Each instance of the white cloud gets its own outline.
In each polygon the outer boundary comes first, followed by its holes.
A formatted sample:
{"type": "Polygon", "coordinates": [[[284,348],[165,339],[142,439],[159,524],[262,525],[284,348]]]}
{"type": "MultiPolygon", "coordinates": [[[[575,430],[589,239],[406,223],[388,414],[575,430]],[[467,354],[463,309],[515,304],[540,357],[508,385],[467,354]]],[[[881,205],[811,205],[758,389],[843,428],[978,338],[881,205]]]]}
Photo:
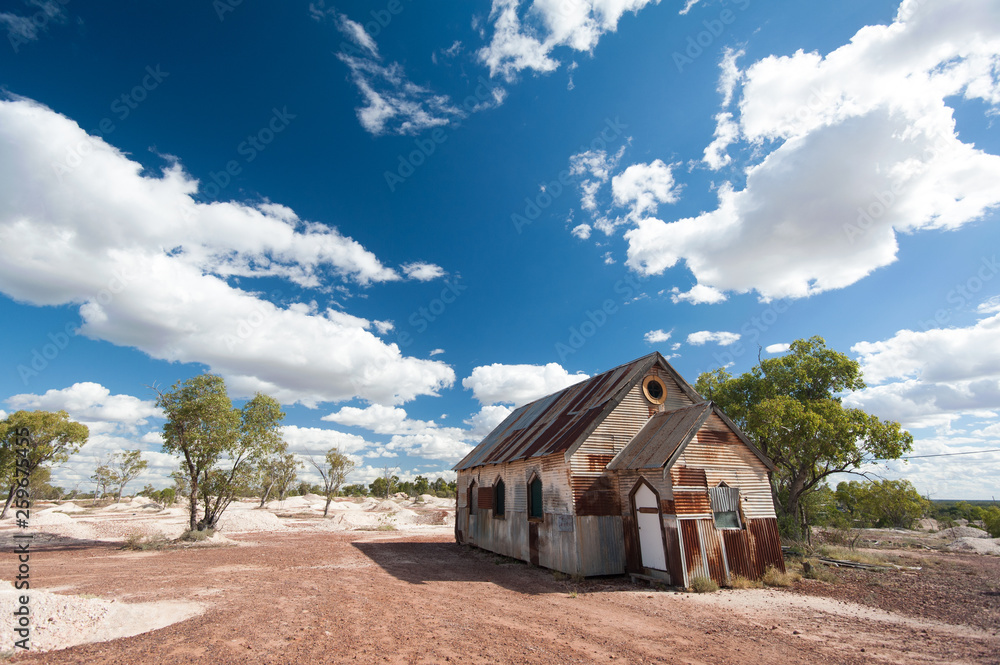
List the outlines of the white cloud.
{"type": "Polygon", "coordinates": [[[624,146],[615,155],[610,155],[604,150],[591,150],[572,155],[569,160],[570,166],[570,174],[579,178],[579,186],[581,190],[581,205],[583,209],[593,212],[597,210],[597,194],[603,184],[607,182],[624,153],[624,146]]]}
{"type": "Polygon", "coordinates": [[[444,269],[437,265],[423,262],[414,262],[416,263],[405,264],[401,266],[402,270],[407,277],[420,281],[431,281],[445,275],[444,269]]]}
{"type": "Polygon", "coordinates": [[[977,305],[977,312],[984,314],[996,313],[1000,312],[1000,296],[994,296],[977,305]]]}
{"type": "Polygon", "coordinates": [[[304,459],[311,457],[320,458],[331,448],[338,448],[344,453],[356,454],[375,444],[368,442],[361,436],[323,428],[305,427],[287,425],[282,427],[282,437],[288,445],[288,450],[304,459]]]}
{"type": "Polygon", "coordinates": [[[672,294],[671,297],[672,302],[676,304],[685,301],[694,304],[715,304],[727,300],[727,296],[723,293],[712,287],[696,284],[688,292],[680,292],[679,288],[675,287],[671,289],[672,294]]]}
{"type": "Polygon", "coordinates": [[[571,231],[572,235],[582,240],[590,239],[592,229],[590,225],[584,223],[576,226],[571,231]]]}
{"type": "Polygon", "coordinates": [[[30,394],[15,395],[7,399],[6,403],[15,410],[66,411],[73,420],[86,423],[93,422],[99,428],[99,423],[106,423],[123,431],[134,432],[139,427],[147,425],[149,418],[162,418],[162,413],[153,400],[142,400],[130,395],[111,395],[110,390],[99,384],[91,382],[80,382],[61,390],[51,389],[42,395],[30,394]]]}
{"type": "Polygon", "coordinates": [[[262,391],[286,403],[336,401],[360,397],[378,403],[402,403],[453,384],[452,368],[440,362],[404,357],[395,344],[385,344],[371,332],[372,322],[345,313],[304,304],[276,305],[258,294],[232,287],[226,278],[268,276],[284,278],[306,288],[322,286],[335,278],[363,284],[396,280],[401,277],[354,240],[323,224],[300,221],[290,209],[269,202],[254,206],[234,202],[198,203],[192,198],[199,186],[175,162],[159,177],[144,175],[142,167],[102,140],[87,135],[76,123],[30,100],[0,101],[0,291],[10,297],[39,306],[76,305],[83,321],[79,334],[139,349],[153,357],[170,361],[203,363],[224,376],[236,396],[262,391]],[[68,153],[85,148],[75,169],[65,165],[68,153]]]}
{"type": "Polygon", "coordinates": [[[691,345],[700,346],[710,342],[714,342],[722,346],[727,346],[732,344],[740,339],[740,335],[736,333],[721,331],[717,332],[705,331],[700,331],[689,334],[686,341],[691,345]]]}
{"type": "Polygon", "coordinates": [[[896,21],[888,26],[865,26],[847,44],[826,55],[798,52],[790,56],[764,58],[740,73],[733,70],[734,57],[723,61],[722,94],[729,95],[731,80],[741,84],[737,118],[721,112],[715,138],[704,158],[715,169],[728,162],[725,147],[738,139],[763,159],[748,167],[745,188],[738,192],[729,182],[720,187],[716,210],[668,223],[651,217],[627,233],[629,266],[643,275],[659,274],[683,260],[701,285],[741,293],[756,290],[763,299],[806,296],[847,286],[897,259],[896,234],[935,229],[955,229],[982,217],[1000,205],[1000,158],[959,140],[949,98],[981,99],[993,114],[1000,103],[1000,5],[982,0],[955,2],[924,0],[902,5],[896,21]]]}
{"type": "Polygon", "coordinates": [[[727,147],[737,140],[739,136],[739,125],[733,121],[733,114],[725,111],[716,115],[716,127],[713,140],[705,149],[703,160],[712,170],[717,170],[731,163],[732,159],[726,152],[727,147]]]}
{"type": "Polygon", "coordinates": [[[552,51],[561,45],[582,52],[591,52],[605,32],[616,32],[618,21],[627,10],[636,13],[649,4],[658,4],[659,0],[533,0],[522,14],[520,0],[493,0],[489,20],[493,27],[493,34],[489,45],[479,50],[478,55],[480,61],[488,66],[492,76],[501,75],[512,81],[520,71],[528,69],[541,73],[554,71],[561,64],[550,56],[552,51]]]}
{"type": "Polygon", "coordinates": [[[717,89],[719,93],[724,97],[721,106],[724,108],[728,107],[732,101],[735,89],[742,79],[742,73],[736,64],[736,60],[746,54],[741,50],[736,50],[726,47],[723,53],[723,57],[720,63],[720,77],[717,89]]]}
{"type": "Polygon", "coordinates": [[[644,339],[647,343],[654,344],[666,342],[671,338],[672,331],[666,332],[661,329],[650,331],[644,335],[644,339]]]}
{"type": "Polygon", "coordinates": [[[686,0],[684,7],[679,11],[679,15],[684,15],[688,14],[692,7],[697,4],[701,0],[686,0]]]}
{"type": "Polygon", "coordinates": [[[612,178],[612,191],[615,204],[620,207],[630,207],[629,218],[636,220],[656,211],[660,203],[673,203],[677,201],[679,189],[674,180],[671,166],[658,159],[648,164],[634,164],[612,178]]]}
{"type": "Polygon", "coordinates": [[[469,435],[475,439],[482,439],[495,429],[501,423],[513,412],[512,408],[501,405],[483,405],[481,410],[464,422],[471,427],[469,435]]]}
{"type": "Polygon", "coordinates": [[[479,366],[473,369],[471,375],[462,381],[463,387],[472,390],[475,398],[484,405],[501,404],[512,404],[517,407],[543,397],[586,379],[588,375],[581,373],[571,375],[558,363],[550,363],[544,366],[523,364],[509,365],[495,363],[487,366],[479,366]]]}
{"type": "Polygon", "coordinates": [[[37,8],[30,16],[24,16],[10,12],[0,12],[0,28],[6,28],[8,41],[16,54],[21,44],[37,40],[40,36],[40,31],[44,31],[50,23],[65,23],[67,17],[64,10],[56,0],[28,0],[24,3],[30,8],[37,8]]]}
{"type": "Polygon", "coordinates": [[[352,407],[343,407],[339,411],[323,416],[321,420],[335,422],[343,425],[359,427],[381,434],[397,434],[418,432],[437,425],[432,421],[411,420],[404,409],[396,407],[389,407],[375,404],[364,408],[352,407]]]}
{"type": "MultiPolygon", "coordinates": [[[[361,24],[334,10],[311,4],[310,15],[315,19],[321,21],[331,18],[341,32],[353,43],[354,47],[341,49],[336,55],[348,68],[365,104],[357,109],[357,116],[363,128],[374,135],[392,134],[413,135],[431,128],[443,126],[466,117],[471,113],[496,107],[503,103],[506,92],[499,87],[476,92],[474,105],[457,106],[448,95],[437,94],[428,88],[413,83],[398,62],[385,63],[374,40],[361,24]]],[[[461,48],[460,41],[443,53],[452,56],[461,48]]]]}
{"type": "Polygon", "coordinates": [[[979,320],[975,325],[962,328],[931,329],[923,332],[901,330],[889,339],[876,342],[858,342],[851,349],[859,355],[865,380],[869,387],[846,398],[844,403],[863,408],[882,417],[900,421],[907,427],[947,427],[964,416],[979,416],[982,412],[1000,409],[1000,313],[979,320]]]}
{"type": "Polygon", "coordinates": [[[790,349],[790,344],[786,343],[775,343],[777,344],[772,344],[765,347],[765,351],[770,354],[774,354],[783,353],[790,349]]]}
{"type": "Polygon", "coordinates": [[[446,350],[439,348],[431,350],[428,355],[431,357],[445,353],[445,351],[446,350]]]}

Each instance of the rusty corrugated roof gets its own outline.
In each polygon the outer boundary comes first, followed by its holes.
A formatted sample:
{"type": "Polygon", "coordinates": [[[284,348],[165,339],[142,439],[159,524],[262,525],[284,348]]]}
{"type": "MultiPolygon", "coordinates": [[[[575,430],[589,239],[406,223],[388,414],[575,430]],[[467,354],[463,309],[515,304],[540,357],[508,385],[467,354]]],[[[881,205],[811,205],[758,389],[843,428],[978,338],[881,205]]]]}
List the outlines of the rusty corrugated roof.
{"type": "Polygon", "coordinates": [[[495,464],[565,452],[590,434],[652,366],[658,362],[676,376],[684,391],[691,390],[659,353],[653,353],[598,375],[519,408],[512,413],[460,462],[453,469],[458,470],[490,464],[495,464]]]}
{"type": "Polygon", "coordinates": [[[663,467],[679,448],[691,439],[710,414],[714,405],[710,402],[701,402],[686,407],[654,414],[640,431],[615,457],[606,467],[611,470],[632,469],[654,469],[663,467]]]}

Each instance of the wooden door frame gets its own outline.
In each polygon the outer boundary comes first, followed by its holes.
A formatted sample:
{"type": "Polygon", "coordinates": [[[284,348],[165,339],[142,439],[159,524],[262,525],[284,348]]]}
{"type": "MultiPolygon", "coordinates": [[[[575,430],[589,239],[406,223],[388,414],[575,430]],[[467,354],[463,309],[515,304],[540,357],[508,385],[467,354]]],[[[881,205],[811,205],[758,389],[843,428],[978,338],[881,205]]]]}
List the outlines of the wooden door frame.
{"type": "Polygon", "coordinates": [[[639,512],[635,502],[635,495],[641,486],[644,485],[653,493],[655,499],[661,543],[663,550],[664,566],[669,574],[669,561],[666,536],[663,524],[663,517],[662,506],[660,496],[656,489],[645,477],[640,475],[638,479],[629,493],[629,500],[631,509],[634,516],[636,542],[639,544],[639,561],[643,568],[647,568],[642,559],[642,546],[641,535],[639,532],[639,512]]]}

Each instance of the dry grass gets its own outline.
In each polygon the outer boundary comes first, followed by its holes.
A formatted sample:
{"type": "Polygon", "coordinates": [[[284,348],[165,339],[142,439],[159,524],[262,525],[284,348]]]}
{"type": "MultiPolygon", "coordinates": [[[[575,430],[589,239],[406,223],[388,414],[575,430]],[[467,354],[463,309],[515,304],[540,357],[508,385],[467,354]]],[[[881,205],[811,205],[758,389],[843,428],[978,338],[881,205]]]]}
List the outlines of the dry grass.
{"type": "Polygon", "coordinates": [[[816,548],[816,554],[827,558],[836,559],[870,565],[888,565],[898,560],[898,557],[891,557],[839,547],[831,545],[822,545],[816,548]]]}
{"type": "Polygon", "coordinates": [[[187,531],[181,535],[179,539],[183,541],[196,542],[200,542],[212,537],[214,533],[214,529],[207,529],[205,530],[193,530],[187,531]]]}
{"type": "Polygon", "coordinates": [[[168,539],[163,535],[158,533],[150,536],[139,532],[133,532],[126,536],[122,546],[124,550],[142,551],[163,549],[169,545],[168,539]]]}
{"type": "Polygon", "coordinates": [[[719,590],[718,584],[713,580],[707,577],[701,576],[697,576],[691,579],[690,586],[691,590],[697,593],[711,593],[719,590]]]}
{"type": "Polygon", "coordinates": [[[748,589],[763,588],[764,584],[759,580],[755,580],[738,575],[731,575],[729,582],[729,587],[733,589],[748,589]]]}
{"type": "Polygon", "coordinates": [[[836,583],[840,579],[826,566],[815,560],[803,562],[803,577],[814,580],[830,583],[836,583]]]}
{"type": "Polygon", "coordinates": [[[794,573],[782,572],[770,565],[761,579],[762,584],[771,587],[789,587],[801,577],[794,573]]]}

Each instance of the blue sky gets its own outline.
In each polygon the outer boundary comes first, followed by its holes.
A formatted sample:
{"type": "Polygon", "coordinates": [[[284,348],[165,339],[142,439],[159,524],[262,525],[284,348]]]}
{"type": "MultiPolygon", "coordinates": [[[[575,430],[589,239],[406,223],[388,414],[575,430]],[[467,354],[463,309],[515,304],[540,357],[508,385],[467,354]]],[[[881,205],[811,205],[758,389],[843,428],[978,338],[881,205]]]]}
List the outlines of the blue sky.
{"type": "MultiPolygon", "coordinates": [[[[1000,7],[985,1],[794,3],[653,0],[294,2],[269,7],[235,0],[81,4],[65,0],[29,0],[0,9],[0,267],[0,410],[63,408],[91,427],[91,442],[53,475],[58,484],[86,489],[96,460],[125,447],[147,450],[152,469],[137,482],[163,485],[177,461],[161,452],[154,391],[207,370],[224,375],[235,399],[266,391],[286,405],[286,440],[303,459],[337,445],[356,457],[355,481],[369,481],[387,464],[404,476],[441,475],[512,408],[657,349],[690,381],[722,364],[739,373],[796,339],[816,335],[861,361],[869,387],[846,401],[902,423],[916,435],[915,456],[1000,449],[1000,288],[996,223],[1000,191],[1000,7]]],[[[895,462],[879,470],[937,498],[988,498],[997,492],[1000,452],[895,462]]]]}

